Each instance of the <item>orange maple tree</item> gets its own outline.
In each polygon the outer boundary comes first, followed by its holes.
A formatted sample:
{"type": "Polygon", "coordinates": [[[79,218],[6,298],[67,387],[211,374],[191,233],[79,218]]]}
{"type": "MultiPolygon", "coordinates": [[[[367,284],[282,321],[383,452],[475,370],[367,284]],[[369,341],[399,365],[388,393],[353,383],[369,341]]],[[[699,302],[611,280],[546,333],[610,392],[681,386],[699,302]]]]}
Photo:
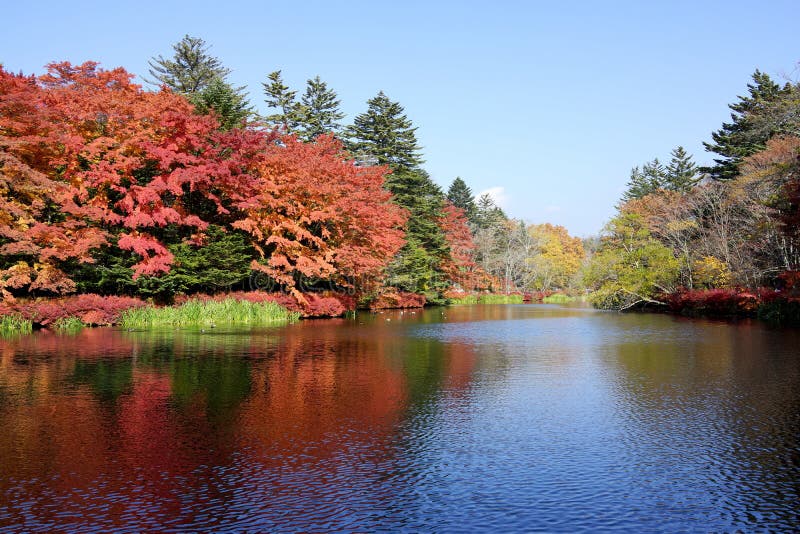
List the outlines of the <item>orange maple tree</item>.
{"type": "Polygon", "coordinates": [[[188,100],[167,91],[147,92],[131,81],[132,76],[123,69],[102,70],[92,61],[76,66],[66,63],[49,64],[46,74],[38,78],[15,75],[0,70],[0,205],[4,214],[0,217],[1,254],[20,260],[0,273],[3,288],[41,289],[59,293],[71,291],[75,284],[59,269],[59,262],[69,259],[92,263],[91,251],[107,243],[138,254],[142,259],[133,266],[135,276],[167,272],[173,257],[159,238],[160,229],[170,226],[187,240],[200,240],[210,218],[226,217],[235,205],[255,195],[260,180],[249,172],[250,162],[269,140],[269,133],[245,130],[222,133],[213,117],[197,115],[188,100]]]}
{"type": "Polygon", "coordinates": [[[447,201],[443,211],[443,215],[438,224],[442,228],[450,250],[450,256],[443,269],[446,274],[463,289],[467,291],[473,291],[486,288],[490,285],[489,277],[474,261],[476,247],[464,211],[447,201]]]}
{"type": "Polygon", "coordinates": [[[304,143],[289,135],[268,147],[257,160],[255,168],[261,181],[258,195],[238,205],[247,216],[234,222],[233,227],[249,232],[264,260],[252,265],[301,297],[295,288],[299,277],[330,280],[343,287],[352,287],[357,283],[361,291],[369,290],[379,283],[385,267],[404,242],[404,227],[408,213],[392,202],[390,193],[383,189],[384,178],[389,169],[382,167],[359,167],[344,158],[341,143],[331,136],[319,136],[314,143],[304,143]]]}

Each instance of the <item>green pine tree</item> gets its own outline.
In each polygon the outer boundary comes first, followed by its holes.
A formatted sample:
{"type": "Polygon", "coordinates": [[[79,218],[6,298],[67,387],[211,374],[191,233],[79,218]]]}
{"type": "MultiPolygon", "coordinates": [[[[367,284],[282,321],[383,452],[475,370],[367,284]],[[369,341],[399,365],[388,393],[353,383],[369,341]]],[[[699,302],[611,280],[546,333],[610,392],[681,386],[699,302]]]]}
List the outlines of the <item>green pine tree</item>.
{"type": "Polygon", "coordinates": [[[262,84],[264,89],[266,103],[270,108],[274,108],[277,112],[265,117],[266,121],[277,127],[281,127],[288,133],[294,133],[297,129],[300,118],[300,113],[301,109],[296,100],[296,91],[291,90],[283,81],[280,70],[276,70],[268,75],[268,81],[262,84]]]}
{"type": "Polygon", "coordinates": [[[369,156],[376,158],[378,164],[387,165],[394,171],[410,171],[419,167],[423,162],[415,133],[417,129],[405,115],[403,107],[397,102],[393,102],[381,91],[377,96],[369,100],[367,111],[357,116],[351,126],[346,129],[349,151],[358,157],[369,156]]]}
{"type": "Polygon", "coordinates": [[[705,149],[722,157],[714,159],[715,165],[698,169],[702,172],[709,174],[713,179],[726,180],[738,177],[738,165],[745,158],[763,149],[771,134],[768,130],[753,127],[752,116],[757,115],[771,103],[792,91],[792,87],[788,84],[782,87],[776,83],[766,74],[756,70],[752,76],[753,82],[748,84],[748,96],[740,96],[739,101],[730,105],[732,122],[723,124],[721,128],[712,134],[712,143],[703,142],[705,149]]]}
{"type": "Polygon", "coordinates": [[[681,192],[688,192],[697,182],[697,168],[695,164],[692,160],[692,156],[688,154],[681,145],[671,151],[671,159],[665,170],[664,183],[664,188],[669,190],[681,192]]]}
{"type": "Polygon", "coordinates": [[[150,67],[149,71],[154,80],[148,82],[154,85],[165,85],[175,92],[183,94],[193,94],[201,92],[216,79],[224,80],[231,71],[224,67],[219,59],[208,54],[209,47],[203,39],[186,35],[181,41],[173,45],[174,55],[170,60],[160,55],[156,58],[152,58],[149,62],[150,67]]]}
{"type": "Polygon", "coordinates": [[[202,114],[215,113],[219,119],[221,128],[227,130],[239,126],[252,115],[253,111],[246,97],[220,78],[215,78],[201,92],[191,95],[190,99],[195,106],[197,111],[202,114]]]}
{"type": "Polygon", "coordinates": [[[665,186],[667,171],[657,158],[644,164],[641,169],[638,166],[632,169],[626,191],[623,193],[622,200],[624,202],[641,198],[650,194],[665,186]]]}
{"type": "Polygon", "coordinates": [[[463,179],[456,177],[450,186],[447,193],[447,199],[455,206],[463,210],[469,222],[474,225],[477,223],[477,207],[472,192],[463,179]]]}
{"type": "Polygon", "coordinates": [[[486,192],[478,199],[476,215],[477,227],[482,230],[496,228],[502,226],[507,219],[506,215],[502,209],[498,207],[490,195],[486,192]]]}
{"type": "Polygon", "coordinates": [[[307,88],[301,99],[298,111],[298,121],[297,132],[299,137],[307,142],[311,142],[318,136],[324,134],[338,134],[342,128],[340,122],[344,115],[339,108],[340,102],[335,91],[328,88],[326,83],[317,76],[307,81],[307,88]]]}
{"type": "Polygon", "coordinates": [[[388,282],[406,291],[424,293],[434,300],[446,289],[449,283],[441,270],[450,253],[448,243],[439,223],[443,215],[444,194],[423,169],[397,171],[387,176],[386,188],[393,194],[395,202],[408,210],[410,214],[406,229],[407,243],[392,263],[390,270],[392,275],[388,282]]]}

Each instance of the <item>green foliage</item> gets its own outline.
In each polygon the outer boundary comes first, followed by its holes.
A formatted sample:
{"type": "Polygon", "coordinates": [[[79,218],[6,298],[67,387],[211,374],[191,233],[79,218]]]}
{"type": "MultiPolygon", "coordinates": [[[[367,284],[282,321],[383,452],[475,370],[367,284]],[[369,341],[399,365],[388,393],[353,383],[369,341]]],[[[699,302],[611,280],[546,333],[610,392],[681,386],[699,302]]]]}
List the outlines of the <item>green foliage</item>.
{"type": "Polygon", "coordinates": [[[145,328],[159,326],[207,326],[212,327],[217,324],[258,325],[266,325],[296,321],[300,315],[272,302],[261,302],[257,303],[232,299],[226,299],[222,301],[209,301],[191,300],[177,307],[147,307],[132,309],[123,313],[120,322],[121,326],[125,328],[145,328]]]}
{"type": "MultiPolygon", "coordinates": [[[[239,231],[224,232],[219,226],[209,226],[206,232],[207,237],[205,243],[201,246],[182,243],[168,247],[175,258],[170,272],[159,277],[149,277],[152,283],[150,291],[155,293],[188,294],[199,292],[214,293],[227,289],[247,279],[250,274],[250,265],[255,256],[255,252],[239,231]],[[156,289],[160,287],[164,290],[156,289]]],[[[148,282],[142,280],[140,287],[148,282]]]]}
{"type": "Polygon", "coordinates": [[[293,133],[297,128],[300,118],[300,108],[296,100],[296,91],[291,90],[283,81],[280,70],[276,70],[268,75],[268,82],[262,83],[264,91],[266,104],[271,108],[274,108],[277,112],[265,117],[266,121],[276,126],[281,127],[288,133],[293,133]]]}
{"type": "Polygon", "coordinates": [[[7,315],[3,316],[0,316],[0,337],[9,336],[19,334],[26,334],[32,332],[32,321],[26,319],[19,315],[7,315]]]}
{"type": "Polygon", "coordinates": [[[722,157],[714,159],[716,165],[701,168],[700,171],[711,175],[714,179],[727,180],[737,177],[739,173],[738,166],[744,158],[764,149],[767,141],[775,132],[776,124],[771,126],[762,124],[757,127],[757,123],[754,119],[768,110],[771,104],[797,90],[789,84],[782,86],[776,83],[766,74],[756,70],[752,76],[752,83],[748,83],[748,96],[740,96],[739,101],[730,105],[732,122],[723,124],[721,128],[712,134],[712,143],[703,142],[706,150],[722,157]]]}
{"type": "Polygon", "coordinates": [[[342,128],[340,122],[344,115],[340,110],[340,102],[335,91],[328,88],[326,83],[317,76],[308,80],[306,90],[301,99],[298,111],[297,135],[304,141],[311,142],[318,136],[324,134],[338,134],[342,128]]]}
{"type": "Polygon", "coordinates": [[[641,169],[637,166],[631,170],[630,178],[625,192],[622,197],[622,201],[626,202],[634,199],[638,199],[653,193],[664,186],[666,178],[666,169],[656,157],[653,161],[644,164],[641,169]]]}
{"type": "Polygon", "coordinates": [[[506,215],[502,209],[496,205],[494,201],[487,192],[480,197],[477,204],[476,219],[476,224],[478,229],[487,229],[496,228],[503,225],[508,219],[506,215]]]}
{"type": "Polygon", "coordinates": [[[430,298],[435,298],[434,294],[443,291],[449,284],[441,268],[450,255],[449,246],[439,221],[443,218],[444,198],[440,189],[430,178],[426,172],[421,170],[392,172],[387,178],[386,188],[394,195],[395,202],[409,211],[410,215],[406,227],[406,243],[390,266],[390,284],[403,290],[414,293],[423,293],[430,298]]]}
{"type": "Polygon", "coordinates": [[[695,164],[692,160],[692,156],[688,154],[681,145],[671,151],[671,159],[665,170],[664,187],[666,189],[681,192],[688,192],[697,182],[697,168],[695,164]]]}
{"type": "Polygon", "coordinates": [[[241,89],[237,90],[220,78],[214,78],[203,90],[190,96],[190,100],[195,106],[198,113],[203,114],[215,113],[220,121],[221,129],[226,130],[239,126],[252,115],[252,109],[241,89]]]}
{"type": "Polygon", "coordinates": [[[622,197],[622,203],[636,199],[640,199],[657,191],[663,189],[680,192],[688,192],[697,182],[697,169],[691,157],[682,146],[672,149],[670,162],[665,166],[656,158],[640,167],[634,167],[631,172],[627,188],[622,197]]]}
{"type": "Polygon", "coordinates": [[[156,58],[152,58],[149,62],[150,68],[150,75],[156,80],[149,82],[158,85],[165,85],[175,92],[183,94],[193,94],[201,92],[205,89],[216,79],[224,80],[231,71],[224,67],[219,59],[208,54],[209,47],[203,39],[185,35],[181,41],[173,45],[174,55],[172,59],[167,59],[160,55],[156,58]]]}
{"type": "Polygon", "coordinates": [[[464,181],[460,177],[456,177],[450,186],[447,193],[447,200],[457,207],[463,210],[466,217],[470,224],[475,225],[477,221],[478,208],[476,204],[471,190],[464,181]]]}
{"type": "Polygon", "coordinates": [[[368,101],[368,110],[356,117],[353,124],[346,129],[347,145],[350,152],[357,156],[370,156],[376,158],[378,164],[387,165],[395,172],[405,172],[417,169],[423,162],[415,133],[417,129],[405,115],[403,107],[397,102],[393,102],[381,91],[378,95],[368,101]]]}
{"type": "Polygon", "coordinates": [[[680,263],[674,256],[671,249],[663,245],[653,238],[639,215],[631,214],[623,214],[612,219],[606,228],[606,234],[600,249],[592,258],[584,274],[584,284],[594,290],[589,299],[594,306],[606,309],[626,309],[645,303],[658,303],[655,299],[659,293],[672,291],[679,275],[680,263]]]}
{"type": "MultiPolygon", "coordinates": [[[[250,265],[257,254],[239,230],[225,232],[218,226],[212,225],[207,228],[204,245],[196,245],[179,242],[167,247],[175,258],[169,272],[158,276],[141,276],[134,281],[132,267],[138,259],[132,254],[114,247],[104,247],[94,254],[96,260],[94,264],[75,264],[65,270],[77,280],[77,290],[82,293],[95,293],[107,295],[135,295],[154,298],[160,302],[170,302],[175,294],[214,293],[229,289],[247,280],[251,272],[250,265]]],[[[164,240],[177,241],[174,236],[164,240]]]]}

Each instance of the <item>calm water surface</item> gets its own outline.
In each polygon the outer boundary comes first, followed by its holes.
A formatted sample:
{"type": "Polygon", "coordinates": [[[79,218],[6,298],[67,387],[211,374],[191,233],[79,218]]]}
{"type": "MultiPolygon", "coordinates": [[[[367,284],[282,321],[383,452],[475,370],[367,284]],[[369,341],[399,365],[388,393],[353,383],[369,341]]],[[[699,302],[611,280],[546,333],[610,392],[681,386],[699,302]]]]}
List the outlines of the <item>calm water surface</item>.
{"type": "Polygon", "coordinates": [[[772,330],[755,323],[727,324],[651,315],[626,315],[550,305],[495,305],[358,316],[355,320],[307,321],[281,329],[131,332],[109,329],[86,330],[73,336],[44,333],[0,341],[0,531],[106,530],[475,531],[544,530],[790,531],[800,529],[800,332],[772,330]]]}

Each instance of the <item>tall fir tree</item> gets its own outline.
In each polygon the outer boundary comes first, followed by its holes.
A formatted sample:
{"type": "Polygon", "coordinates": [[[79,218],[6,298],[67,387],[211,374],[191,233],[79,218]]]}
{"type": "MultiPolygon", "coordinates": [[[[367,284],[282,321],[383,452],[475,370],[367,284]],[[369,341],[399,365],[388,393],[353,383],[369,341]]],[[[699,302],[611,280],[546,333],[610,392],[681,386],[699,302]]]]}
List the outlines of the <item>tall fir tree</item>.
{"type": "Polygon", "coordinates": [[[392,193],[396,203],[409,210],[409,217],[406,227],[407,242],[391,266],[392,276],[390,283],[404,290],[419,293],[424,293],[435,300],[439,294],[446,289],[448,282],[443,272],[443,268],[449,257],[450,250],[440,222],[444,215],[444,196],[441,190],[423,169],[395,171],[387,177],[386,186],[392,193]]]}
{"type": "Polygon", "coordinates": [[[507,217],[503,210],[499,207],[488,193],[484,193],[478,200],[476,207],[476,217],[478,229],[483,230],[495,228],[502,225],[507,219],[507,217]]]}
{"type": "Polygon", "coordinates": [[[266,104],[271,108],[275,109],[276,112],[265,117],[266,121],[277,127],[281,127],[288,133],[294,133],[297,129],[300,119],[301,112],[300,106],[296,100],[296,91],[291,90],[283,81],[280,69],[269,74],[267,82],[262,83],[264,91],[266,104]]]}
{"type": "Polygon", "coordinates": [[[466,217],[470,224],[475,225],[477,221],[477,207],[472,192],[463,179],[456,177],[451,184],[447,193],[447,200],[457,207],[463,210],[466,217]]]}
{"type": "Polygon", "coordinates": [[[298,137],[307,142],[311,142],[318,136],[324,134],[331,134],[338,135],[342,127],[340,122],[344,115],[340,110],[340,102],[335,91],[329,89],[326,83],[317,76],[313,79],[307,80],[307,86],[298,108],[298,122],[297,131],[298,137]]]}
{"type": "Polygon", "coordinates": [[[394,171],[409,171],[418,168],[423,162],[415,133],[417,129],[405,115],[403,107],[398,102],[393,102],[381,91],[378,95],[368,101],[368,110],[354,118],[354,124],[346,128],[346,133],[348,149],[356,156],[371,156],[377,159],[378,164],[387,165],[394,171]]]}
{"type": "Polygon", "coordinates": [[[681,145],[671,151],[671,159],[665,169],[664,184],[664,188],[674,191],[681,192],[687,192],[692,189],[697,182],[697,168],[695,164],[692,160],[692,156],[688,154],[681,145]]]}
{"type": "Polygon", "coordinates": [[[190,95],[190,99],[199,113],[204,114],[212,112],[216,114],[220,122],[221,129],[226,130],[239,126],[252,115],[253,111],[245,95],[239,92],[221,78],[215,78],[201,92],[190,95]]]}
{"type": "Polygon", "coordinates": [[[622,202],[641,198],[652,193],[665,186],[665,182],[667,174],[667,170],[656,157],[655,159],[650,162],[645,163],[640,169],[638,166],[632,169],[626,191],[623,193],[622,202]]]}
{"type": "Polygon", "coordinates": [[[754,128],[750,117],[762,110],[771,103],[792,91],[790,84],[782,86],[776,83],[766,74],[756,70],[752,76],[752,83],[748,83],[748,96],[740,96],[739,101],[730,105],[732,122],[723,124],[721,128],[712,134],[712,143],[703,142],[706,150],[722,157],[714,158],[715,166],[699,168],[700,172],[709,174],[712,178],[720,180],[729,180],[739,175],[738,166],[743,159],[763,149],[772,133],[761,128],[754,128]]]}
{"type": "Polygon", "coordinates": [[[440,223],[444,216],[444,196],[441,190],[420,166],[423,161],[415,134],[416,129],[407,117],[399,103],[393,102],[381,91],[377,96],[369,100],[367,111],[357,116],[346,132],[348,149],[358,158],[371,158],[375,163],[388,166],[392,171],[386,178],[386,187],[393,195],[396,202],[410,212],[406,230],[407,243],[392,263],[389,283],[408,291],[424,293],[431,299],[437,299],[449,283],[443,271],[449,257],[449,247],[440,223]]]}
{"type": "Polygon", "coordinates": [[[155,79],[148,82],[154,85],[164,85],[175,92],[188,95],[199,93],[209,86],[216,79],[224,80],[230,74],[230,70],[224,67],[219,59],[209,54],[209,47],[203,39],[186,35],[181,40],[173,46],[174,54],[172,58],[165,58],[161,55],[148,61],[150,68],[149,73],[155,79]]]}

